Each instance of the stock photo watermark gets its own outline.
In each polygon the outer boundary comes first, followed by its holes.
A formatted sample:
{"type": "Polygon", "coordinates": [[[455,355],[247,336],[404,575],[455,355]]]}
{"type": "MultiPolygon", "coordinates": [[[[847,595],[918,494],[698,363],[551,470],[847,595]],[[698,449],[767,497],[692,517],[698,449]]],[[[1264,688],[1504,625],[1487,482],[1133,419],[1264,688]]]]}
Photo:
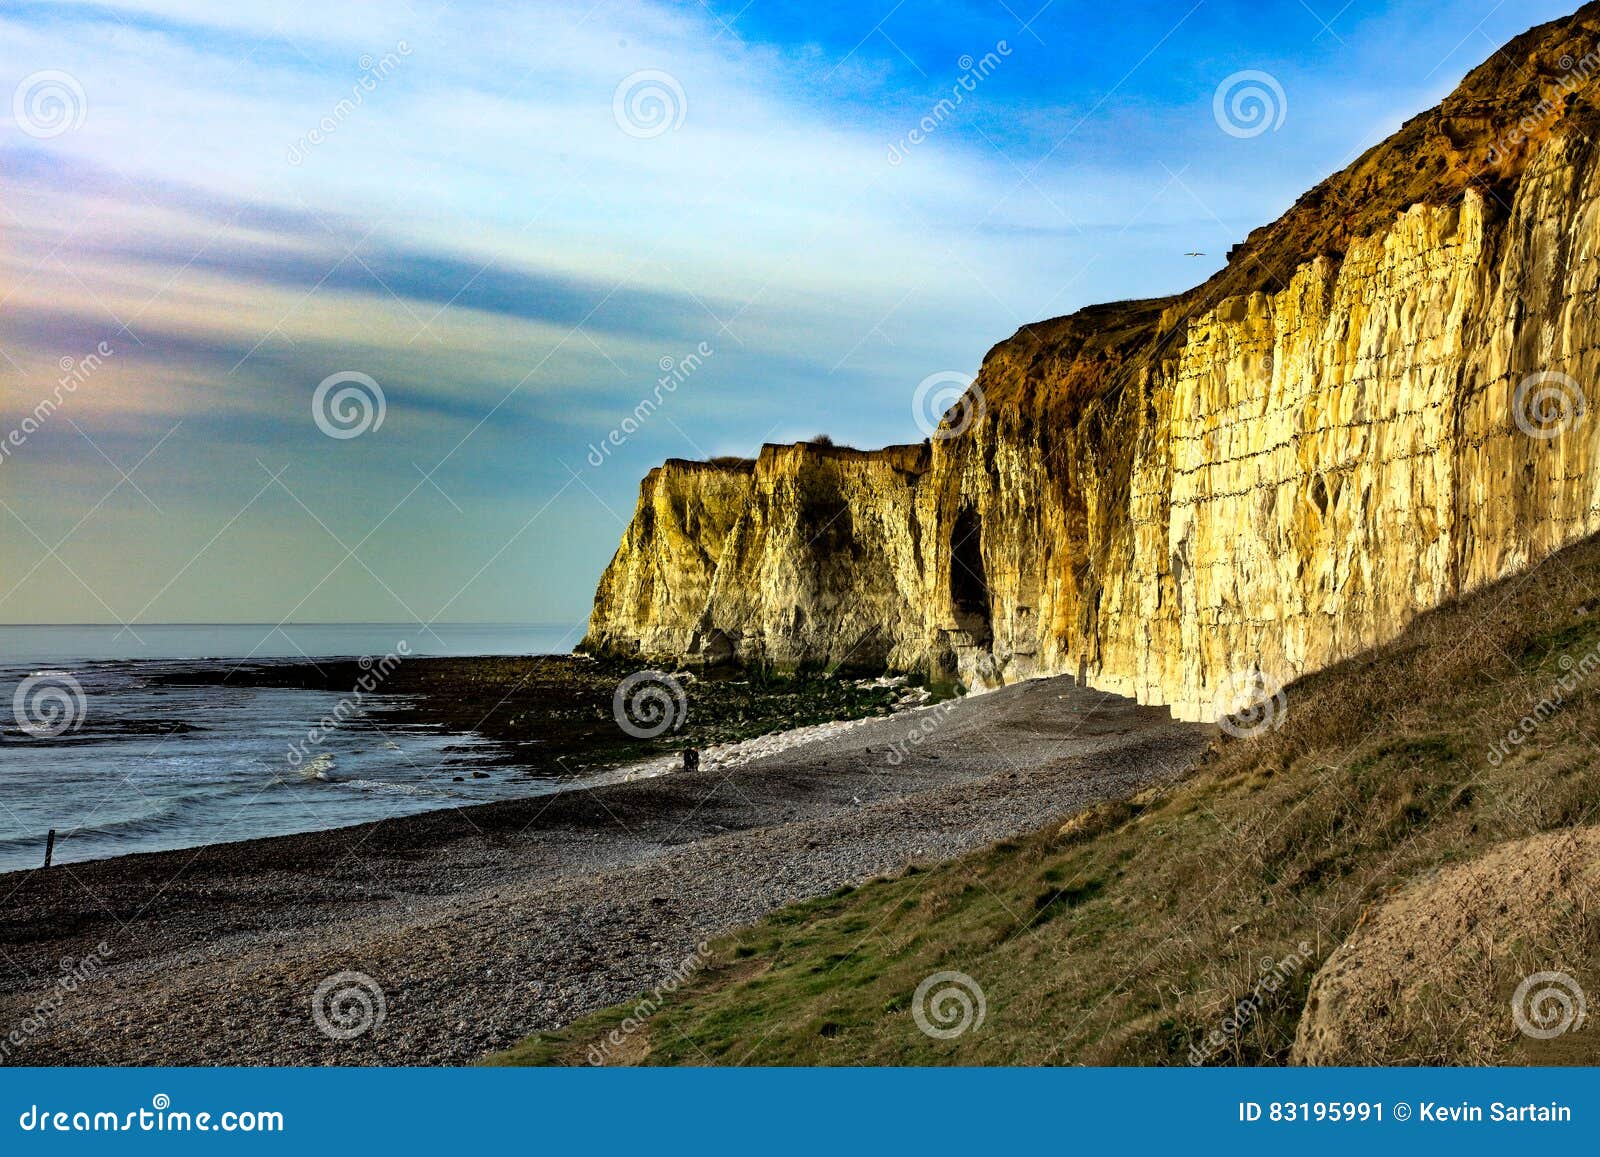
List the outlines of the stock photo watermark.
{"type": "Polygon", "coordinates": [[[1523,1035],[1533,1039],[1548,1040],[1583,1028],[1586,1018],[1586,1002],[1584,990],[1575,979],[1566,973],[1557,971],[1542,971],[1527,976],[1514,992],[1511,1003],[1513,1022],[1523,1035]]]}
{"type": "Polygon", "coordinates": [[[913,391],[912,412],[915,423],[925,436],[934,440],[947,440],[955,438],[966,432],[985,412],[986,405],[985,396],[972,375],[957,371],[941,371],[925,377],[913,391]]]}
{"type": "Polygon", "coordinates": [[[320,117],[314,126],[291,143],[286,153],[288,164],[297,167],[302,165],[312,151],[341,129],[381,84],[398,70],[403,59],[413,52],[408,42],[401,40],[388,52],[377,58],[367,54],[358,61],[360,75],[352,85],[348,96],[342,98],[320,117]]]}
{"type": "Polygon", "coordinates": [[[386,397],[379,383],[369,375],[358,371],[340,371],[322,380],[314,391],[311,406],[314,421],[323,434],[337,440],[349,440],[381,428],[387,413],[386,397]]]}
{"type": "Polygon", "coordinates": [[[332,710],[307,731],[304,740],[291,742],[286,752],[286,760],[291,767],[298,768],[304,764],[312,749],[320,746],[328,736],[343,727],[352,719],[361,715],[365,697],[377,691],[411,653],[408,640],[400,640],[394,650],[375,660],[370,656],[362,656],[357,663],[363,673],[357,680],[352,692],[339,700],[332,710]]]}
{"type": "Polygon", "coordinates": [[[629,675],[618,684],[613,695],[613,717],[623,731],[634,738],[651,739],[680,730],[687,720],[688,702],[684,688],[676,677],[659,671],[647,670],[629,675]]]}
{"type": "Polygon", "coordinates": [[[931,974],[919,984],[912,997],[912,1016],[917,1028],[931,1039],[951,1040],[983,1027],[987,1011],[986,995],[979,982],[964,972],[948,970],[931,974]]]}
{"type": "Polygon", "coordinates": [[[26,1133],[150,1133],[165,1134],[199,1132],[247,1133],[262,1132],[282,1133],[285,1129],[284,1113],[274,1110],[224,1110],[220,1112],[173,1110],[171,1096],[158,1092],[151,1100],[150,1107],[121,1112],[99,1108],[91,1110],[42,1110],[36,1103],[23,1111],[18,1120],[19,1128],[26,1133]]]}
{"type": "Polygon", "coordinates": [[[599,468],[607,461],[613,450],[621,448],[649,419],[677,389],[692,377],[715,352],[715,348],[703,340],[688,354],[678,358],[663,356],[657,364],[663,375],[657,379],[651,395],[641,399],[630,413],[598,443],[591,443],[586,457],[592,467],[599,468]]]}
{"type": "Polygon", "coordinates": [[[1540,101],[1487,150],[1486,161],[1494,165],[1504,159],[1543,127],[1558,119],[1564,113],[1566,100],[1600,73],[1600,49],[1594,49],[1577,58],[1569,54],[1561,57],[1557,63],[1564,73],[1551,86],[1543,91],[1540,101]]]}
{"type": "Polygon", "coordinates": [[[1290,983],[1313,959],[1313,948],[1307,941],[1300,941],[1294,950],[1280,959],[1263,958],[1258,967],[1258,978],[1248,994],[1237,1001],[1228,1015],[1200,1041],[1189,1045],[1189,1063],[1193,1066],[1202,1066],[1224,1049],[1249,1027],[1267,999],[1290,983]]]}
{"type": "Polygon", "coordinates": [[[1237,739],[1252,739],[1283,727],[1287,711],[1287,697],[1281,681],[1252,666],[1235,672],[1221,682],[1213,701],[1214,712],[1221,730],[1237,739]]]}
{"type": "Polygon", "coordinates": [[[1513,393],[1512,404],[1513,422],[1522,433],[1535,440],[1550,440],[1566,432],[1586,417],[1587,403],[1583,388],[1569,375],[1556,371],[1544,371],[1527,375],[1521,380],[1513,393]]]}
{"type": "Polygon", "coordinates": [[[32,1007],[22,1021],[0,1040],[0,1064],[5,1063],[32,1038],[50,1026],[70,1000],[80,989],[93,981],[113,954],[107,942],[101,941],[90,954],[80,959],[64,958],[60,963],[61,976],[56,979],[49,993],[32,1007]]]}
{"type": "Polygon", "coordinates": [[[1281,83],[1270,73],[1259,70],[1244,70],[1227,76],[1214,91],[1212,108],[1215,122],[1226,134],[1239,139],[1250,139],[1281,128],[1288,115],[1288,99],[1281,83]]]}
{"type": "Polygon", "coordinates": [[[978,87],[996,71],[1013,50],[1005,40],[999,40],[993,49],[976,60],[970,55],[962,55],[957,61],[961,74],[950,87],[950,96],[938,100],[904,136],[888,146],[887,160],[890,165],[898,167],[910,154],[913,149],[930,139],[948,119],[954,115],[967,96],[977,91],[978,87]]]}
{"type": "Polygon", "coordinates": [[[108,360],[115,356],[115,350],[109,343],[101,341],[93,352],[80,358],[62,357],[58,364],[60,373],[49,396],[39,401],[25,417],[0,440],[0,464],[4,464],[15,451],[23,447],[63,405],[65,401],[94,376],[108,360]]]}
{"type": "Polygon", "coordinates": [[[83,686],[73,674],[63,671],[45,671],[30,675],[17,686],[12,698],[13,716],[19,731],[34,739],[49,739],[80,730],[87,716],[87,699],[83,686]]]}
{"type": "Polygon", "coordinates": [[[917,748],[927,741],[943,726],[949,715],[956,710],[959,701],[953,699],[944,701],[921,713],[903,738],[892,743],[886,756],[886,761],[892,766],[899,766],[917,748]]]}
{"type": "Polygon", "coordinates": [[[87,121],[88,99],[82,84],[71,73],[52,69],[34,72],[23,79],[14,90],[12,105],[13,118],[20,129],[28,136],[41,140],[53,139],[79,129],[87,121]]]}
{"type": "Polygon", "coordinates": [[[1576,660],[1565,653],[1558,658],[1558,665],[1561,670],[1547,694],[1543,697],[1509,729],[1503,739],[1497,741],[1486,754],[1486,762],[1492,767],[1498,767],[1519,747],[1529,739],[1550,719],[1563,711],[1569,700],[1600,668],[1600,646],[1589,651],[1576,660]]]}
{"type": "Polygon", "coordinates": [[[649,69],[634,72],[620,81],[613,94],[612,109],[615,122],[624,133],[637,139],[653,139],[680,128],[687,115],[688,102],[684,88],[675,76],[663,70],[649,69]]]}
{"type": "Polygon", "coordinates": [[[320,1032],[332,1040],[349,1041],[382,1027],[387,1015],[387,1003],[384,991],[374,978],[363,972],[346,970],[329,976],[318,985],[311,999],[313,1021],[320,1032]]]}
{"type": "Polygon", "coordinates": [[[711,950],[707,941],[696,944],[695,951],[676,963],[669,971],[666,977],[647,994],[632,1005],[622,1022],[598,1042],[589,1047],[586,1058],[590,1066],[604,1066],[621,1049],[634,1034],[646,1027],[651,1018],[659,1011],[668,996],[672,995],[711,960],[711,950]]]}

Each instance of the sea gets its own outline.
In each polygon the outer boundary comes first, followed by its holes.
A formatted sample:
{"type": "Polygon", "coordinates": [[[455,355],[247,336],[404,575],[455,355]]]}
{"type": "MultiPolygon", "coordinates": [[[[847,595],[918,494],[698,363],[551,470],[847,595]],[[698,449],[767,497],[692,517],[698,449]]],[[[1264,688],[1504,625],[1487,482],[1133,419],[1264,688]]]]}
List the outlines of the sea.
{"type": "Polygon", "coordinates": [[[532,794],[539,788],[490,763],[491,747],[479,737],[384,725],[381,695],[367,696],[359,722],[306,737],[346,696],[334,692],[285,688],[163,683],[161,674],[268,660],[416,656],[538,655],[568,653],[582,634],[581,624],[373,624],[0,626],[0,873],[41,866],[49,831],[57,831],[53,862],[63,863],[337,827],[435,809],[532,794]],[[66,720],[72,729],[52,734],[66,720]]]}

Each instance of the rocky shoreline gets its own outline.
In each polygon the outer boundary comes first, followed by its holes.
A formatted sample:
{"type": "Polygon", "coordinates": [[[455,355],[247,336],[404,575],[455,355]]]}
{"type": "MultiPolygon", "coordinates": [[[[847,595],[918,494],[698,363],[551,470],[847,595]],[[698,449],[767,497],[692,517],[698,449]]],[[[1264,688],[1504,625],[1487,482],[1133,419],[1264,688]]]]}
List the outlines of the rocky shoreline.
{"type": "Polygon", "coordinates": [[[492,761],[527,776],[568,781],[594,771],[674,754],[689,744],[700,747],[749,739],[783,728],[890,713],[906,689],[883,680],[847,679],[819,672],[770,677],[730,667],[710,670],[647,672],[643,662],[570,655],[396,658],[393,654],[379,661],[375,657],[261,661],[203,666],[153,676],[152,681],[169,685],[296,688],[346,694],[368,713],[339,724],[346,727],[422,728],[443,734],[472,734],[492,742],[499,751],[492,761]],[[668,710],[672,727],[625,729],[618,724],[616,696],[619,687],[639,678],[646,697],[659,688],[660,696],[639,708],[668,710]]]}
{"type": "Polygon", "coordinates": [[[0,1027],[21,1038],[7,1064],[461,1064],[657,985],[707,940],[789,903],[916,863],[940,861],[1182,773],[1208,742],[1206,728],[1172,722],[1167,714],[1057,678],[863,722],[765,758],[548,796],[438,812],[323,832],[0,875],[0,1027]],[[61,978],[94,955],[94,975],[63,994],[61,978]]]}

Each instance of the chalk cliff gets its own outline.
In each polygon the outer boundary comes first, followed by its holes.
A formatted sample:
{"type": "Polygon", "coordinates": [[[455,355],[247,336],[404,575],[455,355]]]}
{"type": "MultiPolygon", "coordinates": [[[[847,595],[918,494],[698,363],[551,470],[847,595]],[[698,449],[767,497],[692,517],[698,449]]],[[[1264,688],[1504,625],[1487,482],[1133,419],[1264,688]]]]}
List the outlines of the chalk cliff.
{"type": "Polygon", "coordinates": [[[1600,157],[1600,3],[1514,40],[1440,105],[1307,194],[1280,220],[1253,233],[1214,279],[1176,298],[1101,306],[1026,328],[990,351],[965,402],[928,443],[865,452],[808,444],[763,447],[753,464],[669,462],[646,477],[633,523],[598,588],[586,648],[647,658],[914,670],[985,686],[1057,672],[1204,720],[1231,708],[1240,677],[1282,683],[1393,637],[1417,613],[1527,566],[1600,526],[1599,424],[1584,396],[1600,388],[1600,157]]]}

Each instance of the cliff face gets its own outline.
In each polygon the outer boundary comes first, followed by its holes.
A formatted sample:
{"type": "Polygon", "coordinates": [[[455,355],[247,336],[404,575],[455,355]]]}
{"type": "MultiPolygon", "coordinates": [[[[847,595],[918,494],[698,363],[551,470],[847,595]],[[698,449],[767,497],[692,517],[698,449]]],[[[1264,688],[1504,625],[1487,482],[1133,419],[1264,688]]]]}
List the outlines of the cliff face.
{"type": "Polygon", "coordinates": [[[926,607],[919,505],[931,454],[926,446],[895,447],[874,452],[802,444],[764,447],[755,463],[698,463],[674,460],[651,472],[642,484],[640,501],[618,553],[602,578],[586,648],[702,660],[873,670],[918,667],[924,660],[913,642],[922,636],[926,607]]]}
{"type": "Polygon", "coordinates": [[[1583,396],[1600,385],[1600,159],[1588,135],[1600,126],[1600,4],[1528,33],[1470,76],[1454,96],[1303,198],[1282,220],[1256,232],[1212,282],[1178,298],[1104,306],[1024,329],[989,353],[972,390],[982,415],[921,445],[868,453],[805,445],[764,448],[754,465],[667,464],[646,478],[634,522],[599,587],[587,647],[635,655],[922,670],[982,686],[1061,671],[1189,718],[1214,719],[1245,671],[1282,683],[1393,637],[1416,613],[1520,569],[1600,527],[1599,427],[1583,396]]]}

